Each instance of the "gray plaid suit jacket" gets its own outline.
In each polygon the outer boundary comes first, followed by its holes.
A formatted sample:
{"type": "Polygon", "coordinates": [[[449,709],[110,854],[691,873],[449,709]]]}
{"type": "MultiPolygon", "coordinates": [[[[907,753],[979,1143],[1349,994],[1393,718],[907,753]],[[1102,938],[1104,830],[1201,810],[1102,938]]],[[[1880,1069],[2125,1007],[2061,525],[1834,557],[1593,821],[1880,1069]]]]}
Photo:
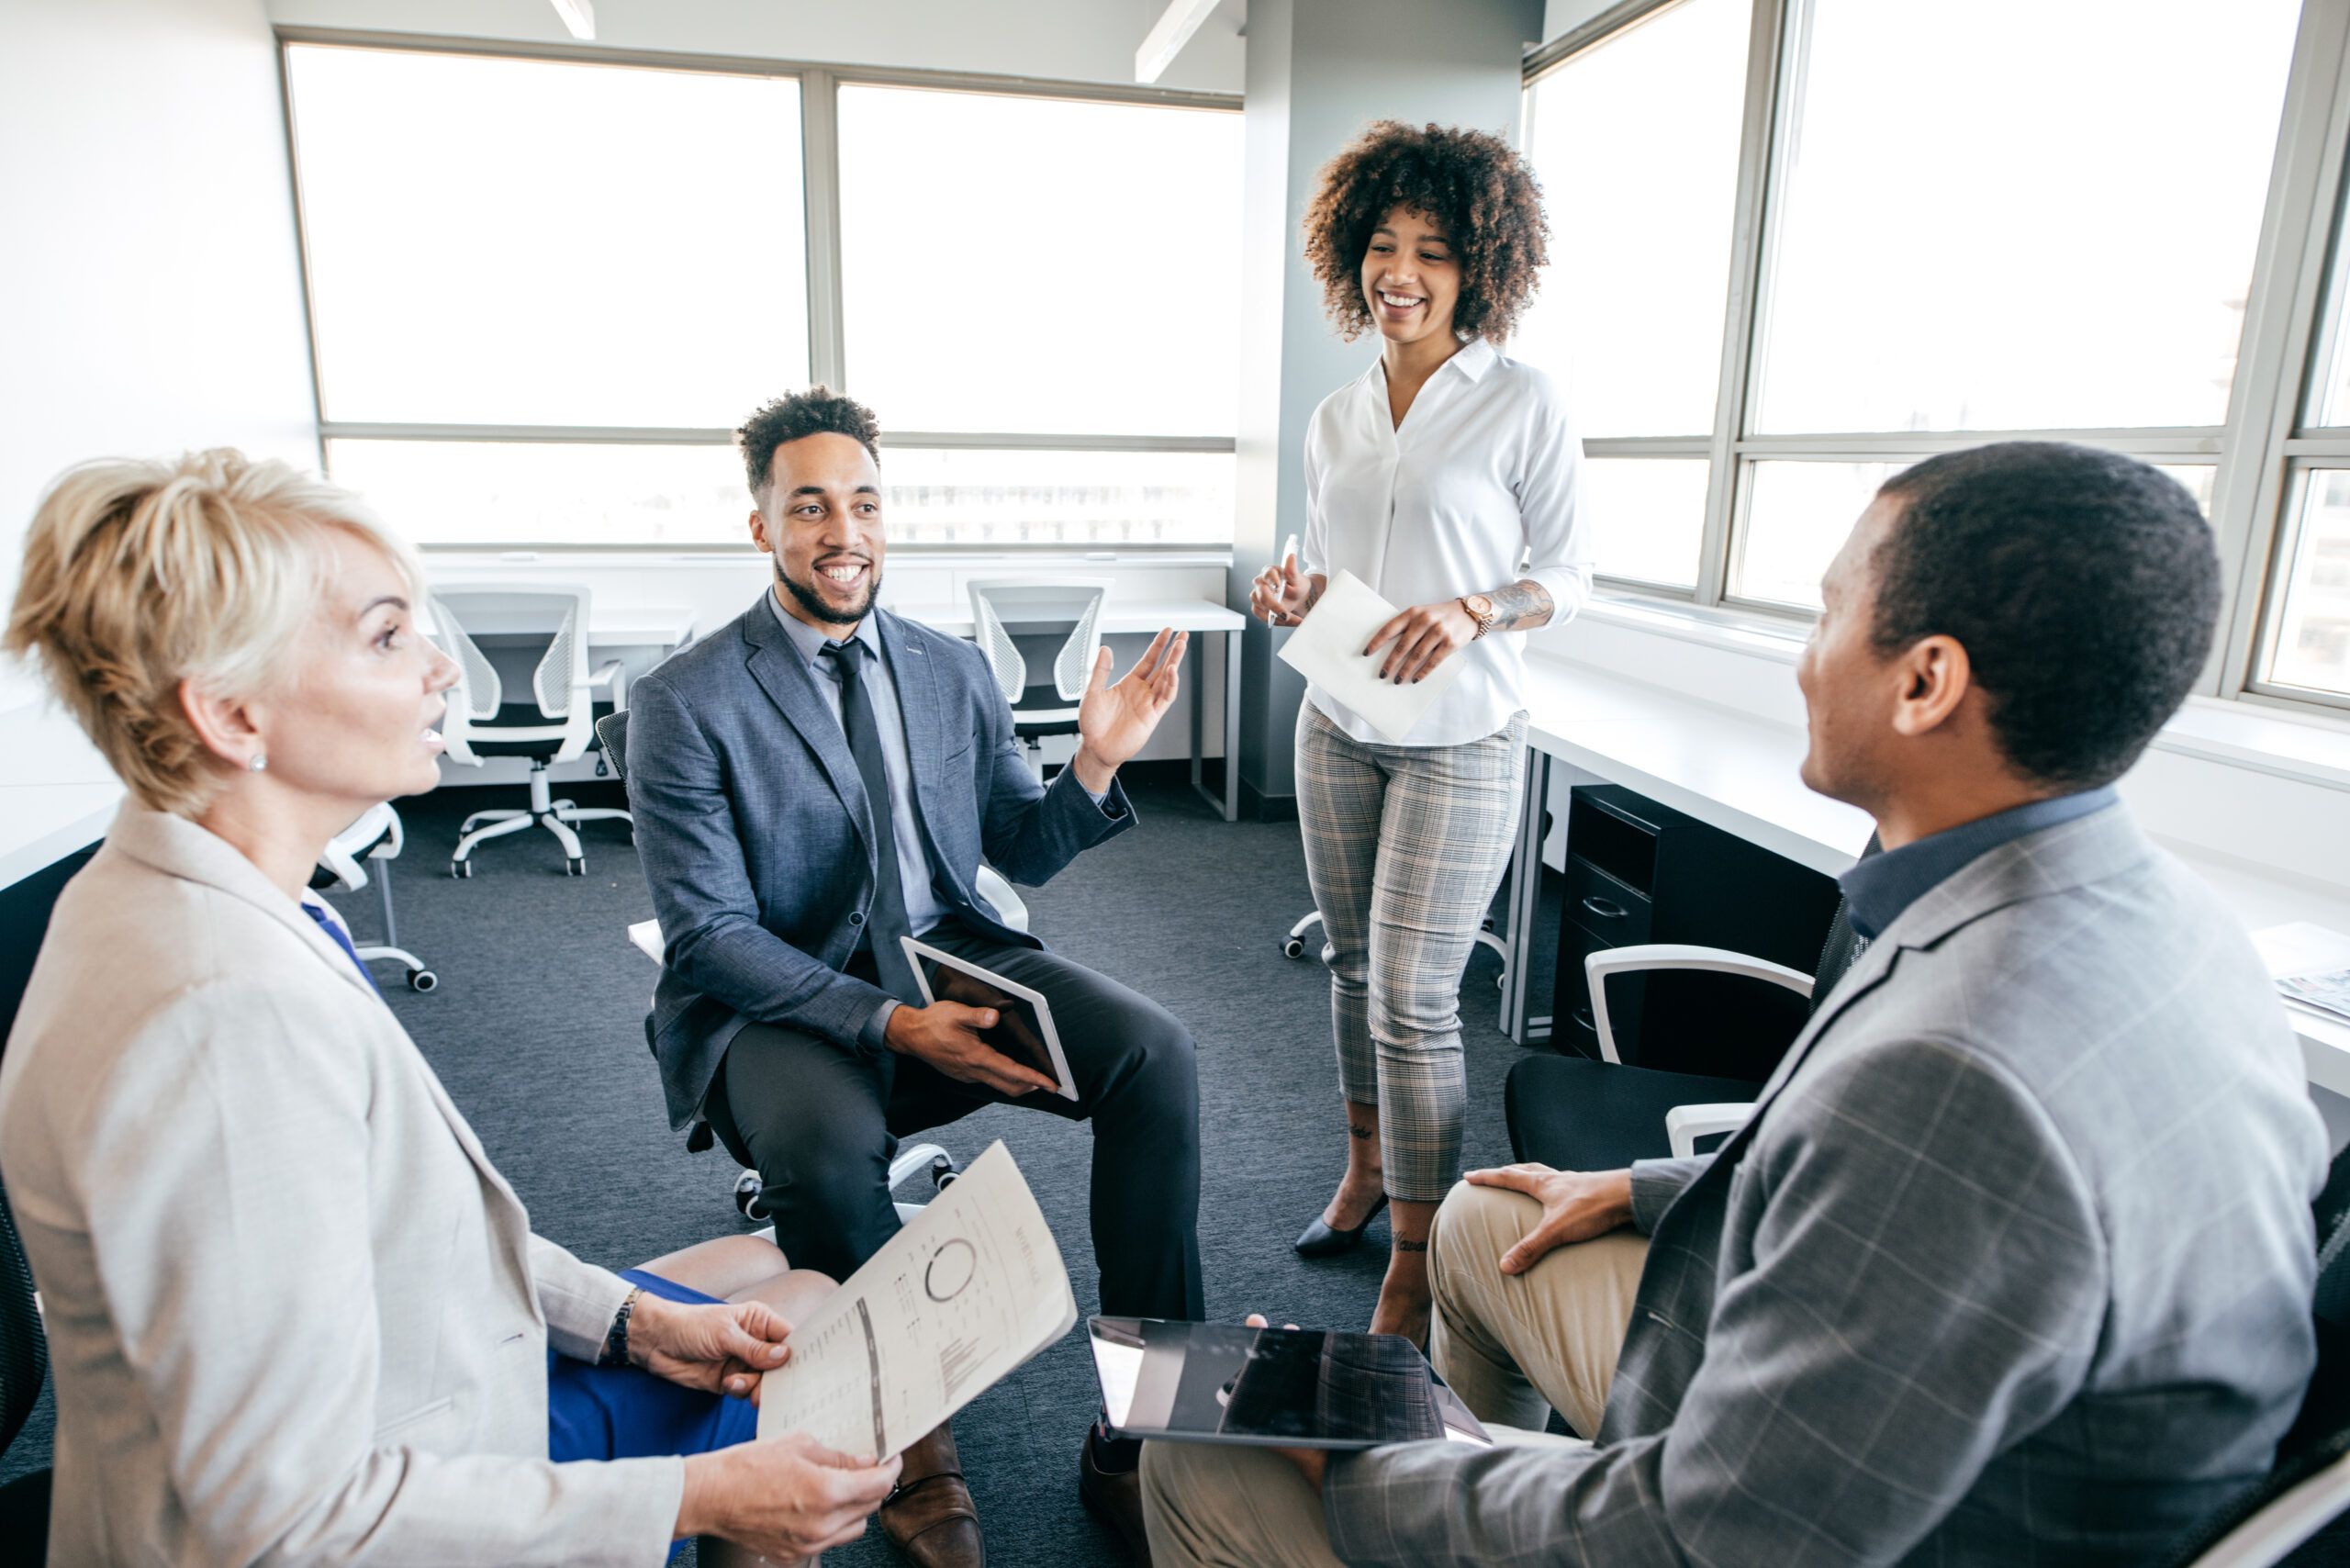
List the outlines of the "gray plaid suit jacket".
{"type": "Polygon", "coordinates": [[[2098,1564],[2142,1561],[2263,1473],[2295,1413],[2314,1359],[2312,1198],[2324,1175],[2325,1147],[2293,1039],[2255,954],[2212,894],[2113,807],[1991,850],[1913,904],[1862,955],[1765,1086],[1755,1118],[1712,1157],[1635,1168],[1636,1223],[1652,1241],[1601,1431],[1590,1450],[1404,1445],[1334,1462],[1325,1495],[1333,1547],[1348,1564],[2098,1564]]]}

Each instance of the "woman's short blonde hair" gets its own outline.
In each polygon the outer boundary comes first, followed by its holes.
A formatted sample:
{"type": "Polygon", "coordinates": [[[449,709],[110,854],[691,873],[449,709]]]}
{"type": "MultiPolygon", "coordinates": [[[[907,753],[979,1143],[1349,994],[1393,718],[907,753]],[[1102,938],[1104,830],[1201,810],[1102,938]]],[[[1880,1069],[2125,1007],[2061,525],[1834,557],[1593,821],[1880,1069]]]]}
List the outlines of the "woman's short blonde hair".
{"type": "Polygon", "coordinates": [[[48,681],[137,801],[186,817],[199,813],[219,788],[225,769],[207,750],[182,706],[181,683],[234,698],[258,694],[287,668],[286,659],[323,598],[329,566],[323,544],[332,530],[354,535],[382,549],[408,580],[413,603],[423,578],[412,550],[352,493],[280,462],[253,460],[232,449],[216,449],[166,460],[103,459],[68,469],[43,497],[27,536],[21,579],[0,647],[37,661],[48,681]]]}

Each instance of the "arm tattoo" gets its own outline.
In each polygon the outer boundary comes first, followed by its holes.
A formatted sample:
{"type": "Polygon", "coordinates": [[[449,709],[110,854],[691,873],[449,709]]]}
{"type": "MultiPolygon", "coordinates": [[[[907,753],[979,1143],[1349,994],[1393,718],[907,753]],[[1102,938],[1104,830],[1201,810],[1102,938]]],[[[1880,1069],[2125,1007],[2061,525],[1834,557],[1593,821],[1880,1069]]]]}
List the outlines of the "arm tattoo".
{"type": "Polygon", "coordinates": [[[1428,1243],[1426,1239],[1415,1240],[1393,1236],[1391,1239],[1391,1247],[1393,1250],[1410,1253],[1422,1253],[1427,1250],[1428,1243]]]}
{"type": "Polygon", "coordinates": [[[1549,623],[1555,611],[1554,601],[1548,591],[1532,580],[1521,580],[1488,595],[1494,608],[1496,618],[1494,629],[1506,631],[1530,630],[1549,623]]]}

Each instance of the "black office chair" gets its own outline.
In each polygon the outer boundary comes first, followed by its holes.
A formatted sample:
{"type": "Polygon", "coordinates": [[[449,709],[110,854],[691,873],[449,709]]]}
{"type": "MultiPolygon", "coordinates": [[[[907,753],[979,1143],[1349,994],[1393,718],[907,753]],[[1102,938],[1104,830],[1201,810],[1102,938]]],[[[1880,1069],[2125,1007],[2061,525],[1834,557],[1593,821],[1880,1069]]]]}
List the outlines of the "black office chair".
{"type": "MultiPolygon", "coordinates": [[[[5,1452],[17,1437],[39,1396],[47,1371],[46,1343],[35,1296],[34,1282],[6,1202],[5,1190],[0,1190],[0,1452],[5,1452]]],[[[0,1561],[36,1565],[46,1559],[51,1472],[45,1466],[0,1486],[0,1561]]]]}
{"type": "MultiPolygon", "coordinates": [[[[1613,1170],[1677,1152],[1669,1122],[1678,1109],[1695,1106],[1731,1106],[1752,1101],[1793,1037],[1792,1034],[1770,1058],[1755,1061],[1753,1080],[1685,1073],[1567,1055],[1529,1056],[1514,1065],[1505,1080],[1505,1108],[1515,1159],[1568,1170],[1613,1170]]],[[[1807,989],[1811,1013],[1831,993],[1863,946],[1840,902],[1807,989]]],[[[1605,1031],[1605,977],[1600,969],[1621,961],[1621,951],[1592,954],[1595,1014],[1603,1024],[1602,1045],[1612,1052],[1612,1039],[1605,1031]]],[[[1735,1111],[1724,1117],[1698,1121],[1686,1131],[1699,1137],[1736,1126],[1735,1111]]],[[[1878,852],[1874,834],[1863,855],[1878,852]]],[[[1800,981],[1801,976],[1790,974],[1781,984],[1800,981]]]]}

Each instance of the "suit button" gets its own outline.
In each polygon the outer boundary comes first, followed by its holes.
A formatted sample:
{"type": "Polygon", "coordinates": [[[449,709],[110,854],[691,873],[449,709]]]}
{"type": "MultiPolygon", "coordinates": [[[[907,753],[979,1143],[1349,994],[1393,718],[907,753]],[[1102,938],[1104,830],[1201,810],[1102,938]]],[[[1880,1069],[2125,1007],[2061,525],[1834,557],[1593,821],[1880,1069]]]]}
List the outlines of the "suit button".
{"type": "Polygon", "coordinates": [[[862,912],[853,912],[849,917],[849,923],[853,927],[863,925],[866,917],[862,912]]]}

